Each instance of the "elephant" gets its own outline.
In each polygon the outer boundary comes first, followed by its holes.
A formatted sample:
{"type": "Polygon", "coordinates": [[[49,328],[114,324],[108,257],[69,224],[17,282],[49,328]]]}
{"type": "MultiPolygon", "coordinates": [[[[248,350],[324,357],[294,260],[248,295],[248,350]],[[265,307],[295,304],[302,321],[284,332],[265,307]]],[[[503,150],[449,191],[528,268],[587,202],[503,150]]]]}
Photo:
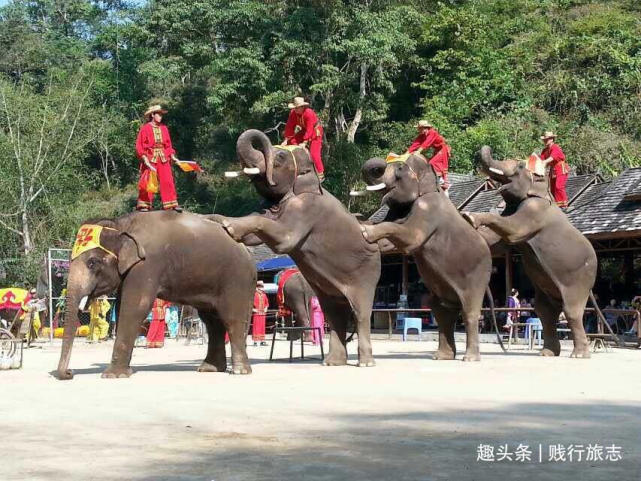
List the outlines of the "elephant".
{"type": "Polygon", "coordinates": [[[422,279],[431,292],[430,304],[437,320],[439,332],[439,347],[433,358],[437,360],[450,360],[455,358],[456,352],[454,337],[455,324],[460,313],[466,327],[466,349],[463,361],[480,361],[478,326],[484,295],[488,289],[492,266],[490,250],[483,238],[463,219],[453,204],[441,189],[434,169],[422,155],[411,155],[389,163],[381,158],[372,158],[365,162],[362,169],[363,177],[369,185],[368,190],[378,190],[383,192],[382,204],[390,207],[385,221],[377,224],[361,224],[362,234],[370,242],[378,242],[385,238],[404,254],[413,256],[422,279]]]}
{"type": "Polygon", "coordinates": [[[490,146],[483,146],[479,153],[481,168],[490,178],[502,184],[500,192],[506,203],[505,209],[501,215],[489,213],[464,213],[465,218],[482,234],[491,247],[501,242],[514,246],[522,256],[524,269],[535,288],[535,310],[543,322],[544,345],[540,355],[557,357],[560,353],[560,344],[555,331],[560,312],[564,312],[571,330],[575,348],[570,357],[581,358],[590,358],[589,345],[582,321],[585,306],[596,278],[597,258],[591,243],[570,223],[567,217],[556,205],[550,194],[546,177],[534,173],[528,169],[526,163],[513,160],[498,161],[493,158],[490,146]]]}
{"type": "Polygon", "coordinates": [[[272,205],[261,214],[235,218],[212,215],[211,219],[222,224],[232,238],[248,245],[257,245],[264,242],[275,252],[289,254],[316,294],[330,327],[330,348],[323,365],[334,366],[347,364],[347,326],[350,319],[354,319],[358,338],[358,365],[364,367],[375,365],[370,338],[370,319],[376,286],[380,275],[380,253],[378,247],[370,244],[362,237],[359,223],[334,196],[322,188],[307,149],[297,146],[282,147],[272,146],[268,137],[261,131],[252,129],[242,133],[237,141],[237,154],[243,166],[243,172],[249,176],[257,192],[272,205]]]}
{"type": "MultiPolygon", "coordinates": [[[[315,292],[301,273],[297,272],[287,279],[283,287],[283,296],[284,306],[292,312],[294,319],[294,325],[301,327],[310,327],[310,304],[312,297],[316,296],[315,292]]],[[[289,339],[295,340],[300,338],[299,332],[290,332],[289,339]]],[[[311,339],[311,332],[305,332],[305,339],[311,339]]]]}
{"type": "Polygon", "coordinates": [[[118,328],[110,365],[102,374],[103,379],[128,377],[133,373],[130,364],[134,343],[140,327],[157,297],[175,303],[192,305],[197,308],[208,332],[207,355],[197,371],[204,372],[225,372],[227,367],[225,351],[225,332],[229,334],[232,358],[232,374],[250,374],[251,370],[245,348],[247,326],[250,318],[257,275],[253,261],[247,249],[231,241],[222,228],[201,216],[185,212],[156,211],[141,213],[133,213],[116,218],[86,222],[80,230],[74,247],[85,244],[93,238],[93,247],[72,256],[68,281],[63,344],[57,374],[60,380],[72,379],[73,373],[68,368],[78,317],[78,308],[84,308],[88,300],[117,291],[119,302],[118,328]]]}

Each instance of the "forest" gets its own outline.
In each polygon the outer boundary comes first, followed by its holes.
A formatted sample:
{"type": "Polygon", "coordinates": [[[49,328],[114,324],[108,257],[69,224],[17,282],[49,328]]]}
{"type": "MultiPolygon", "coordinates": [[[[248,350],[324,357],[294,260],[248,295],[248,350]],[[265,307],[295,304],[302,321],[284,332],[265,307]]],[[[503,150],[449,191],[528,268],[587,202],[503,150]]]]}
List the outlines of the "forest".
{"type": "MultiPolygon", "coordinates": [[[[258,208],[261,201],[246,181],[224,182],[223,171],[237,168],[235,140],[244,129],[259,128],[279,143],[288,112],[286,103],[298,94],[306,97],[325,125],[324,158],[328,176],[324,186],[347,205],[349,189],[360,182],[360,165],[370,156],[403,151],[415,135],[414,123],[421,118],[432,122],[452,146],[451,171],[475,172],[475,153],[483,143],[492,146],[498,157],[523,157],[542,147],[539,138],[543,130],[555,131],[573,169],[578,173],[597,172],[607,178],[641,162],[641,3],[637,0],[260,0],[9,0],[0,9],[0,273],[4,284],[33,284],[47,247],[70,247],[78,226],[87,218],[121,215],[134,209],[139,168],[133,147],[145,108],[155,102],[168,107],[167,121],[179,158],[198,161],[206,171],[202,174],[175,172],[180,202],[188,211],[244,215],[258,208]]],[[[372,212],[374,200],[351,201],[351,211],[372,212]]]]}

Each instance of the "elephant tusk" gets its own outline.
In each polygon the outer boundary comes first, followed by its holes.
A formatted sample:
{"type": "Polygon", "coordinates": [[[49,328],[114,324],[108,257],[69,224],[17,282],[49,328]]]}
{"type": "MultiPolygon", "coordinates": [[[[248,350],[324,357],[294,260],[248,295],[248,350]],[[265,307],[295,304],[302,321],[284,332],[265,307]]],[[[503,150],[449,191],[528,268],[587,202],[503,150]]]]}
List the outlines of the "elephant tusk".
{"type": "Polygon", "coordinates": [[[504,176],[505,174],[502,170],[492,167],[490,167],[489,170],[491,172],[500,175],[504,176]]]}
{"type": "Polygon", "coordinates": [[[243,171],[244,174],[249,175],[256,175],[260,174],[260,169],[258,168],[244,168],[243,171]]]}
{"type": "Polygon", "coordinates": [[[380,184],[372,185],[368,185],[366,188],[367,191],[374,191],[381,190],[386,188],[386,184],[384,183],[378,183],[380,184]]]}
{"type": "Polygon", "coordinates": [[[242,172],[238,171],[227,171],[224,173],[224,177],[227,178],[237,178],[240,174],[242,172]]]}
{"type": "Polygon", "coordinates": [[[88,296],[84,296],[81,300],[78,306],[79,310],[84,310],[87,302],[88,300],[88,296]]]}
{"type": "Polygon", "coordinates": [[[363,196],[367,195],[367,191],[361,191],[354,190],[350,191],[349,195],[353,197],[363,196]]]}

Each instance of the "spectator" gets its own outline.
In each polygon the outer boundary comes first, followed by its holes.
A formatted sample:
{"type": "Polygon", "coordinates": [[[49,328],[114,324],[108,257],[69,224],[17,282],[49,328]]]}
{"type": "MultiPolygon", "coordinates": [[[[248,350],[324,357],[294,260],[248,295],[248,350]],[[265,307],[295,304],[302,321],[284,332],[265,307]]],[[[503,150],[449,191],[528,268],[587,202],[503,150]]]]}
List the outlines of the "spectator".
{"type": "Polygon", "coordinates": [[[147,335],[147,348],[162,348],[164,345],[166,322],[165,323],[166,315],[166,309],[170,304],[170,303],[161,299],[156,299],[152,307],[152,318],[147,335]]]}
{"type": "MultiPolygon", "coordinates": [[[[513,329],[513,323],[518,322],[519,316],[519,311],[515,310],[516,311],[508,311],[506,319],[506,323],[504,327],[505,330],[509,330],[511,336],[513,329]]],[[[517,289],[512,289],[511,294],[508,298],[506,307],[516,309],[520,308],[520,302],[518,298],[519,293],[517,289]]],[[[515,331],[515,337],[518,337],[518,326],[515,331]]]]}
{"type": "Polygon", "coordinates": [[[91,343],[101,341],[107,337],[109,326],[109,324],[106,319],[106,316],[111,306],[107,299],[107,295],[103,295],[91,301],[88,311],[90,315],[89,332],[87,338],[87,342],[91,343]]]}
{"type": "Polygon", "coordinates": [[[256,289],[254,295],[252,314],[252,335],[253,345],[257,346],[259,341],[261,345],[267,345],[265,340],[266,326],[266,314],[269,307],[268,297],[264,291],[264,281],[257,281],[256,289]]]}
{"type": "Polygon", "coordinates": [[[619,309],[616,299],[611,299],[609,305],[603,311],[604,316],[606,321],[611,328],[615,333],[619,332],[618,326],[620,317],[618,313],[615,311],[619,309]]]}
{"type": "Polygon", "coordinates": [[[312,297],[310,302],[311,312],[311,328],[320,328],[320,331],[314,329],[312,332],[312,340],[313,344],[317,345],[321,343],[323,337],[325,320],[324,319],[324,315],[317,297],[312,297]]]}

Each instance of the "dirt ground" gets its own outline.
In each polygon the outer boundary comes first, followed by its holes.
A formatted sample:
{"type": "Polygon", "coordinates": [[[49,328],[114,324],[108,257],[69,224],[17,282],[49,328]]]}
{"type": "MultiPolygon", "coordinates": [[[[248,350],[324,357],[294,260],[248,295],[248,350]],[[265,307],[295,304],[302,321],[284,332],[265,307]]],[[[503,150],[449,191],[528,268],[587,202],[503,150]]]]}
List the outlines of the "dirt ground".
{"type": "MultiPolygon", "coordinates": [[[[132,365],[137,372],[130,379],[102,380],[99,375],[110,359],[112,342],[90,345],[78,339],[70,363],[77,377],[64,383],[49,374],[57,366],[60,344],[45,344],[26,352],[23,370],[0,371],[0,430],[2,442],[1,480],[214,480],[218,481],[297,480],[536,480],[633,480],[641,479],[641,350],[618,350],[594,354],[591,360],[569,359],[570,346],[566,344],[560,358],[544,358],[522,348],[503,355],[495,344],[482,344],[482,362],[431,361],[435,342],[373,341],[377,367],[322,367],[318,361],[268,363],[269,347],[248,347],[254,374],[247,376],[195,372],[205,353],[205,346],[169,340],[163,349],[135,348],[132,365]],[[495,461],[477,461],[479,444],[493,447],[495,461]],[[519,444],[529,446],[530,460],[515,457],[519,444]],[[557,447],[557,460],[550,460],[550,444],[557,447]],[[506,444],[511,461],[499,453],[506,444]]],[[[288,342],[279,342],[276,353],[282,358],[288,356],[288,342]]],[[[306,354],[318,354],[319,350],[307,345],[306,354]]]]}

